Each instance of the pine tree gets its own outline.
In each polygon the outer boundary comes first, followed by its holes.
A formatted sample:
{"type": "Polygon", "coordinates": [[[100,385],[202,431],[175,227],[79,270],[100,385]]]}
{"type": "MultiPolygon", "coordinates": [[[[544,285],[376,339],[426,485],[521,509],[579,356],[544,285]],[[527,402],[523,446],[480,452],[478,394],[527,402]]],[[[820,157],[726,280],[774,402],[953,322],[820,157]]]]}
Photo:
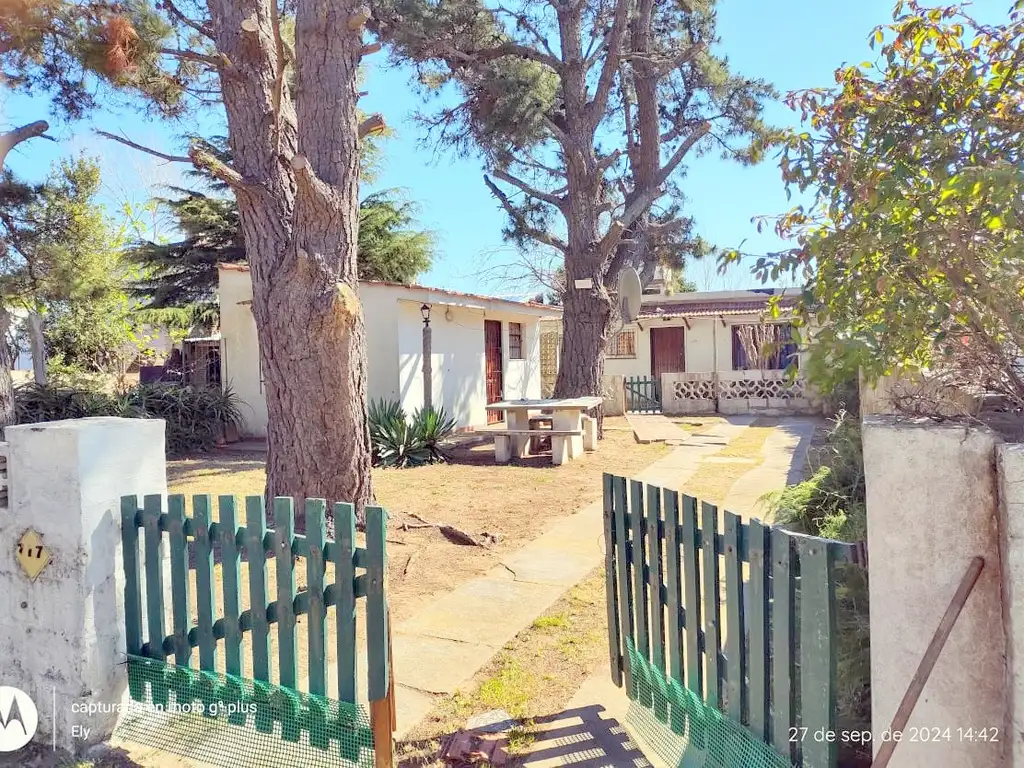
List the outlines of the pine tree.
{"type": "Polygon", "coordinates": [[[373,29],[392,46],[396,56],[416,63],[420,85],[429,92],[446,91],[440,108],[421,117],[442,145],[482,156],[488,170],[483,180],[508,214],[507,238],[524,249],[549,248],[564,258],[565,277],[563,346],[555,392],[556,396],[598,395],[602,391],[603,353],[614,306],[613,292],[622,268],[629,264],[648,271],[661,261],[677,267],[686,254],[706,254],[709,246],[694,235],[693,221],[683,214],[684,199],[676,184],[687,156],[714,151],[741,162],[756,162],[776,133],[761,122],[762,102],[774,93],[765,82],[732,75],[726,60],[714,53],[716,0],[546,0],[493,4],[475,0],[375,0],[373,29]]]}
{"type": "Polygon", "coordinates": [[[226,164],[203,142],[193,141],[186,156],[158,154],[205,169],[234,191],[253,282],[253,302],[268,409],[268,496],[318,497],[354,502],[360,512],[372,496],[367,418],[366,345],[361,307],[356,292],[360,140],[383,125],[379,116],[358,120],[358,68],[364,52],[362,29],[366,16],[357,0],[299,1],[287,5],[289,19],[275,0],[172,0],[74,3],[63,0],[16,0],[0,5],[0,72],[11,89],[51,95],[58,114],[77,118],[108,99],[128,97],[148,106],[155,115],[181,117],[212,103],[224,104],[231,161],[226,164]],[[285,40],[284,22],[294,22],[294,46],[285,40]]]}

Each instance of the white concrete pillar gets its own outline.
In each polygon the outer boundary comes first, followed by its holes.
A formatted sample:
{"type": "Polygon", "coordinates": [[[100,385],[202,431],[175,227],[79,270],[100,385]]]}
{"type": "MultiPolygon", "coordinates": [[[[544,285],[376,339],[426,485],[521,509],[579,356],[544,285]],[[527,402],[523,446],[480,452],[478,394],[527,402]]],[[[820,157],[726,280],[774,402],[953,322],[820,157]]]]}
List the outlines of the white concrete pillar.
{"type": "Polygon", "coordinates": [[[1019,768],[1024,767],[1024,707],[1024,444],[1002,444],[997,447],[997,469],[999,481],[999,491],[1003,573],[1004,619],[1007,647],[1008,693],[1007,720],[1013,737],[1009,764],[1019,768]]]}
{"type": "Polygon", "coordinates": [[[1005,732],[1006,694],[995,458],[998,437],[991,431],[921,420],[868,415],[863,421],[870,587],[872,731],[876,738],[886,731],[932,637],[973,556],[985,557],[985,567],[943,650],[890,763],[891,768],[934,768],[938,766],[970,766],[976,768],[1003,766],[1008,741],[1019,736],[1005,732]],[[998,728],[998,740],[981,740],[980,733],[990,735],[998,728]]]}
{"type": "Polygon", "coordinates": [[[160,420],[92,418],[9,427],[6,431],[9,451],[10,509],[0,517],[0,684],[18,687],[32,698],[40,714],[36,740],[74,752],[111,735],[126,682],[123,618],[123,575],[120,551],[120,499],[122,495],[166,494],[166,467],[164,455],[164,423],[160,420]],[[18,541],[29,528],[38,533],[52,560],[33,582],[25,575],[16,558],[18,541]],[[81,711],[91,704],[103,712],[81,711]]]}

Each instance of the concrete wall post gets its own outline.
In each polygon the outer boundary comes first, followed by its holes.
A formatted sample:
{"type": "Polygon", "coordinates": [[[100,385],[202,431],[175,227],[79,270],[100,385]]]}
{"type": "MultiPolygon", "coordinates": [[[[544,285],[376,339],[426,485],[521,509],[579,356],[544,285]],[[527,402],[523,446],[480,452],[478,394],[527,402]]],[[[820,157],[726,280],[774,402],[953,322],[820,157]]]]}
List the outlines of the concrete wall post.
{"type": "Polygon", "coordinates": [[[10,427],[5,431],[8,443],[9,509],[0,515],[0,656],[3,660],[1,684],[17,687],[29,695],[38,708],[39,724],[35,739],[75,753],[111,734],[126,685],[123,621],[123,579],[120,548],[120,497],[127,494],[167,494],[163,420],[91,418],[10,427]],[[34,581],[28,578],[17,561],[17,542],[29,528],[38,533],[52,560],[34,581]],[[86,705],[99,710],[90,715],[86,705]]]}
{"type": "Polygon", "coordinates": [[[863,423],[870,577],[871,682],[874,753],[880,748],[879,736],[886,731],[933,634],[973,556],[985,557],[985,568],[945,646],[892,760],[893,768],[930,768],[953,765],[980,768],[1004,767],[1009,740],[1020,738],[1006,731],[1007,697],[1004,632],[995,457],[999,437],[990,430],[883,416],[867,416],[863,423]],[[999,734],[995,741],[981,739],[980,733],[999,734]]]}

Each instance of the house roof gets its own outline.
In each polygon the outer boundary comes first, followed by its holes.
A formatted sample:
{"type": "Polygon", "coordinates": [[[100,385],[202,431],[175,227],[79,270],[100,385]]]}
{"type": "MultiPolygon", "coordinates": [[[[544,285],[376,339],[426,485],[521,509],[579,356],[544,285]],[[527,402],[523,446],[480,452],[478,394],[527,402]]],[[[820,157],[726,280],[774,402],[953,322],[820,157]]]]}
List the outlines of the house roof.
{"type": "MultiPolygon", "coordinates": [[[[657,317],[668,318],[683,318],[725,315],[759,315],[767,311],[770,295],[765,295],[752,299],[734,299],[702,300],[698,299],[682,301],[659,301],[642,304],[638,315],[640,319],[657,317]]],[[[790,309],[796,304],[796,297],[781,298],[779,304],[781,309],[790,309]]]]}
{"type": "MultiPolygon", "coordinates": [[[[360,284],[372,285],[417,291],[422,291],[456,298],[505,304],[511,307],[538,309],[550,312],[554,315],[562,315],[562,310],[561,306],[550,305],[529,301],[520,301],[499,297],[462,292],[414,284],[407,284],[384,281],[368,280],[360,280],[360,284]]],[[[231,271],[246,272],[251,271],[247,265],[230,263],[220,263],[219,268],[231,271]]]]}

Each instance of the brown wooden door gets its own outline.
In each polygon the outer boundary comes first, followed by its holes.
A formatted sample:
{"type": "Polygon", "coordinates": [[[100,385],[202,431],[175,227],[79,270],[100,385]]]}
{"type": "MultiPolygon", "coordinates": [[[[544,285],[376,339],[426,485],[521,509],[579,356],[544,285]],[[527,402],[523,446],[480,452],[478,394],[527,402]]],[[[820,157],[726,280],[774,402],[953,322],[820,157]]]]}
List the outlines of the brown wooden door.
{"type": "Polygon", "coordinates": [[[659,381],[662,373],[676,373],[685,371],[685,353],[684,349],[685,339],[685,328],[681,326],[651,329],[650,333],[651,341],[651,364],[653,377],[659,381]]]}
{"type": "MultiPolygon", "coordinates": [[[[501,401],[503,397],[503,366],[502,343],[502,325],[500,321],[484,320],[484,329],[486,390],[486,400],[487,404],[501,401]]],[[[503,412],[490,410],[487,413],[487,424],[503,421],[503,412]]]]}

